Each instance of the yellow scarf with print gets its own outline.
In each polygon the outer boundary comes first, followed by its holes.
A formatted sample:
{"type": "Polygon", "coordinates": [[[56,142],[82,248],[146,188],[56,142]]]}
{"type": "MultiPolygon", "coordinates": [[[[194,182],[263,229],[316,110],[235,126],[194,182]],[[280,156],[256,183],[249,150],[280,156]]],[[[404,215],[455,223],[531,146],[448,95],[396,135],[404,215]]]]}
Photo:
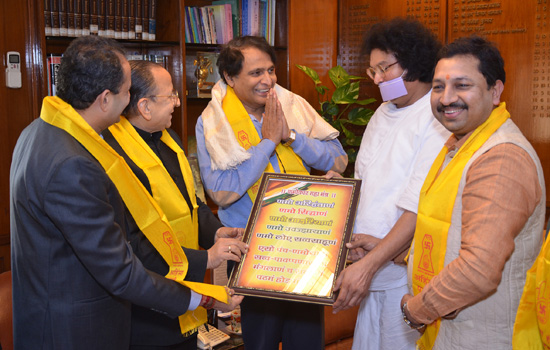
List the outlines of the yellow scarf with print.
{"type": "MultiPolygon", "coordinates": [[[[256,130],[248,113],[232,88],[227,85],[227,93],[223,100],[222,105],[223,110],[240,145],[246,150],[259,144],[261,140],[256,130]]],[[[309,173],[303,164],[301,158],[293,151],[291,147],[287,147],[279,143],[276,147],[275,152],[276,152],[280,169],[286,173],[304,175],[309,175],[309,173]]],[[[247,191],[253,203],[258,193],[261,178],[247,191]]],[[[274,169],[270,162],[263,172],[274,172],[274,169]]]]}
{"type": "Polygon", "coordinates": [[[120,122],[111,126],[109,130],[127,155],[132,159],[137,166],[144,171],[150,183],[153,197],[165,214],[181,246],[193,249],[198,249],[198,223],[197,206],[192,172],[184,152],[165,129],[162,133],[161,139],[177,156],[182,174],[193,209],[192,215],[186,200],[161,161],[126,118],[122,117],[120,122]]]}
{"type": "MultiPolygon", "coordinates": [[[[416,227],[414,238],[414,252],[412,278],[413,295],[419,294],[422,290],[444,267],[448,231],[450,227],[453,209],[458,190],[459,184],[463,174],[464,168],[473,155],[510,116],[506,108],[505,103],[501,103],[498,107],[494,109],[488,119],[476,129],[444,169],[438,174],[448,151],[447,147],[443,148],[434,162],[421,189],[416,227]]],[[[431,350],[435,342],[439,329],[441,320],[439,319],[427,327],[424,333],[417,343],[420,350],[431,350]]]]}
{"type": "Polygon", "coordinates": [[[527,273],[525,285],[518,309],[514,326],[513,335],[513,349],[526,349],[535,350],[550,349],[550,239],[546,238],[545,242],[538,256],[530,270],[527,273]]]}
{"type": "MultiPolygon", "coordinates": [[[[155,247],[169,265],[169,272],[165,277],[174,280],[200,294],[207,295],[227,304],[228,300],[227,292],[224,287],[192,282],[184,281],[188,267],[188,261],[181,247],[177,243],[177,239],[163,212],[145,188],[133,173],[122,157],[117,154],[70,105],[57,97],[44,98],[40,117],[46,122],[65,131],[75,138],[102,166],[117,188],[123,200],[140,229],[155,247]]],[[[179,317],[181,332],[185,335],[189,334],[206,322],[206,311],[201,306],[193,311],[189,311],[179,317]]]]}

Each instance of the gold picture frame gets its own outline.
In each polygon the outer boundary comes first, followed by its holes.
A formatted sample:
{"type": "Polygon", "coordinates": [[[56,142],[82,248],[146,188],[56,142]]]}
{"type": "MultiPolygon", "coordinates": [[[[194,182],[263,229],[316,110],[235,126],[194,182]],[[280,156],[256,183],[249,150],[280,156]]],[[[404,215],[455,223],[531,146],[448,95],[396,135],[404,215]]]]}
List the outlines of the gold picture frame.
{"type": "Polygon", "coordinates": [[[285,174],[265,173],[262,178],[259,189],[244,235],[244,240],[249,246],[249,250],[233,270],[228,285],[238,294],[330,305],[334,303],[336,296],[333,290],[336,279],[345,265],[347,254],[346,243],[350,241],[358,202],[361,180],[344,178],[328,179],[322,177],[285,174]]]}

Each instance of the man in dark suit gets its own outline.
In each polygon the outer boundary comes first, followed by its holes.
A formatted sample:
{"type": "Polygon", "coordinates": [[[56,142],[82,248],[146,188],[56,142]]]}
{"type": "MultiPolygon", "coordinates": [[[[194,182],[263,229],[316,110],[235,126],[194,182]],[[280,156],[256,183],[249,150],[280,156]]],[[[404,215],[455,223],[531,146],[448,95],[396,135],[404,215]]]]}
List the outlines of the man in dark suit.
{"type": "MultiPolygon", "coordinates": [[[[183,235],[180,242],[189,262],[189,269],[185,280],[200,282],[204,280],[205,270],[218,267],[223,260],[238,261],[245,248],[245,244],[239,239],[245,230],[241,228],[227,228],[222,225],[209,208],[195,194],[192,175],[179,138],[173,130],[169,129],[174,109],[180,102],[169,72],[158,64],[148,61],[130,61],[132,85],[130,91],[130,102],[123,112],[122,120],[101,133],[106,142],[125,159],[133,172],[164,211],[176,231],[181,231],[183,235]],[[208,250],[198,250],[198,245],[208,250]],[[142,163],[142,156],[147,160],[142,163]]],[[[130,350],[173,349],[196,349],[196,333],[186,336],[181,334],[179,321],[138,305],[132,305],[132,328],[130,350]]],[[[146,268],[160,274],[167,274],[168,266],[162,257],[141,232],[129,232],[128,237],[135,252],[146,268]]]]}
{"type": "MultiPolygon", "coordinates": [[[[100,132],[119,120],[119,116],[129,101],[130,68],[121,48],[113,40],[90,36],[75,39],[66,51],[59,69],[58,97],[45,97],[40,117],[22,132],[14,151],[10,177],[11,236],[13,287],[14,346],[19,349],[125,349],[129,347],[131,302],[174,317],[195,307],[189,288],[145,269],[133,253],[124,233],[137,223],[125,215],[122,197],[126,202],[124,184],[103,169],[111,162],[109,169],[125,174],[127,166],[99,136],[100,132]]],[[[240,302],[240,297],[231,297],[228,304],[216,301],[214,307],[231,309],[240,302]]]]}

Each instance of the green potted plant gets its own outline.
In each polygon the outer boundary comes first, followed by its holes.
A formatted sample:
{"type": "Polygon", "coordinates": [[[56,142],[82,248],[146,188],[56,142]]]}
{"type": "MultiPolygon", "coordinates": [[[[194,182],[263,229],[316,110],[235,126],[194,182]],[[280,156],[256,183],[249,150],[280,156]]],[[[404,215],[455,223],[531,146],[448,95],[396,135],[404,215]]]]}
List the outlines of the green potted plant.
{"type": "Polygon", "coordinates": [[[348,155],[349,164],[344,175],[353,177],[354,165],[365,127],[375,111],[364,107],[376,101],[375,98],[359,99],[359,80],[367,79],[363,77],[349,75],[341,66],[336,66],[330,69],[328,73],[335,89],[330,99],[327,93],[329,90],[328,86],[323,85],[316,71],[306,66],[296,65],[303,72],[313,80],[318,95],[320,108],[318,110],[319,114],[329,123],[340,132],[340,140],[348,155]]]}

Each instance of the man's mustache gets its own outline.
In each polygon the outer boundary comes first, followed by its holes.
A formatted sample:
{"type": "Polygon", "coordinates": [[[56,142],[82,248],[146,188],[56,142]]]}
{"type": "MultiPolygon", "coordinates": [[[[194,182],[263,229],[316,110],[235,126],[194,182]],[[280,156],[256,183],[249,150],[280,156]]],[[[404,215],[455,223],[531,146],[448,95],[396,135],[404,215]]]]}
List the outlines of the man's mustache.
{"type": "Polygon", "coordinates": [[[440,103],[439,103],[437,107],[437,111],[441,113],[443,113],[445,108],[458,108],[467,110],[468,108],[468,106],[464,103],[452,103],[448,105],[444,105],[440,103]]]}

